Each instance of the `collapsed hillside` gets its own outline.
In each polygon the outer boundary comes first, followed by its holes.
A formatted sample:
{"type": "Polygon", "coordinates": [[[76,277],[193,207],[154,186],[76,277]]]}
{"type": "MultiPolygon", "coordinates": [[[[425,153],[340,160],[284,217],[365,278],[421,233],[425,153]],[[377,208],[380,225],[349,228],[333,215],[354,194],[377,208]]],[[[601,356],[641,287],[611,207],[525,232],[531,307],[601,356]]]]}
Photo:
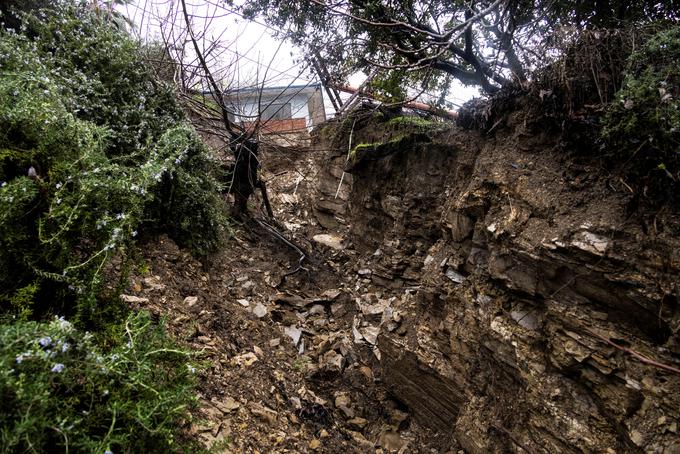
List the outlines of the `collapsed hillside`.
{"type": "Polygon", "coordinates": [[[209,368],[202,374],[201,409],[195,416],[191,431],[204,441],[228,452],[632,452],[676,452],[679,403],[678,311],[679,219],[674,211],[664,211],[652,220],[629,214],[630,192],[620,183],[594,171],[595,160],[570,152],[555,135],[527,131],[528,117],[517,111],[492,135],[401,118],[384,123],[373,119],[331,123],[316,135],[312,149],[267,151],[262,161],[280,230],[306,253],[305,269],[294,274],[300,258],[296,251],[258,225],[236,227],[236,240],[205,269],[165,239],[147,249],[149,274],[136,279],[130,293],[145,298],[139,305],[170,316],[170,330],[190,345],[206,352],[209,368]],[[346,130],[353,127],[353,145],[346,130]]]}
{"type": "Polygon", "coordinates": [[[1,30],[0,200],[2,329],[0,394],[4,403],[0,436],[5,450],[190,450],[197,439],[217,451],[236,452],[677,452],[679,363],[678,338],[678,141],[680,130],[677,88],[680,28],[648,30],[646,42],[602,59],[622,43],[637,44],[638,36],[614,31],[604,53],[580,52],[598,47],[600,32],[584,33],[574,61],[534,85],[532,95],[553,110],[537,114],[511,90],[471,108],[467,131],[410,117],[381,119],[360,112],[321,129],[311,150],[262,150],[277,221],[254,218],[234,228],[230,246],[220,249],[226,210],[218,179],[228,180],[188,123],[170,87],[158,82],[141,62],[157,49],[140,47],[115,25],[114,15],[83,7],[54,10],[54,17],[27,16],[27,28],[1,30]],[[198,351],[178,348],[147,313],[166,317],[175,340],[198,351]],[[579,79],[585,61],[594,73],[579,79]],[[610,160],[626,161],[613,172],[610,160]],[[554,76],[565,84],[556,92],[554,76]]]}
{"type": "MultiPolygon", "coordinates": [[[[455,129],[434,134],[394,135],[394,139],[358,147],[347,168],[352,178],[344,178],[347,200],[341,204],[327,188],[334,188],[347,159],[345,151],[327,152],[321,195],[316,207],[325,223],[344,235],[362,255],[358,266],[368,278],[359,290],[359,302],[377,293],[392,319],[383,317],[377,341],[382,376],[389,392],[410,408],[417,421],[461,444],[466,452],[677,452],[677,422],[680,408],[678,278],[680,263],[680,221],[676,213],[662,210],[652,221],[629,214],[630,193],[618,182],[596,171],[597,160],[580,157],[560,143],[558,136],[528,130],[531,120],[524,112],[514,112],[503,127],[491,135],[455,129]]],[[[376,128],[371,125],[364,131],[354,131],[357,142],[375,140],[376,128]]]]}

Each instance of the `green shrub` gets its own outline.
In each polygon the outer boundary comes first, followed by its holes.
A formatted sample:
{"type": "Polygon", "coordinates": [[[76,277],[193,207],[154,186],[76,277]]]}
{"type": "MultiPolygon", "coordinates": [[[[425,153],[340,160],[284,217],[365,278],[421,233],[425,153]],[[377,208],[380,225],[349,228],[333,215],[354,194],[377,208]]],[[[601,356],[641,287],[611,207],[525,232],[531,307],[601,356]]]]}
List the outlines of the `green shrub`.
{"type": "Polygon", "coordinates": [[[190,448],[185,441],[176,439],[174,434],[185,420],[189,407],[195,403],[192,390],[195,370],[190,354],[174,346],[165,335],[162,326],[153,325],[147,314],[141,312],[113,330],[106,349],[99,347],[92,334],[80,332],[62,318],[48,323],[22,322],[0,325],[0,400],[2,404],[0,415],[0,452],[86,452],[90,453],[155,452],[174,452],[190,448]]]}
{"type": "Polygon", "coordinates": [[[680,180],[680,26],[663,27],[629,57],[627,70],[623,85],[604,118],[602,136],[609,150],[619,155],[619,159],[630,162],[629,174],[632,179],[644,181],[645,186],[653,191],[651,195],[663,201],[670,198],[679,203],[677,191],[680,180]]]}
{"type": "Polygon", "coordinates": [[[26,313],[36,308],[39,312],[78,313],[78,320],[87,320],[97,312],[97,296],[103,279],[102,271],[113,256],[135,244],[139,232],[167,231],[181,244],[204,256],[217,248],[224,228],[226,208],[219,196],[220,187],[215,178],[216,163],[186,121],[169,87],[155,80],[141,61],[141,48],[121,30],[86,7],[57,1],[57,12],[26,18],[23,34],[0,30],[0,301],[3,310],[26,313]],[[45,303],[32,309],[26,298],[26,287],[31,285],[34,299],[45,303]]]}
{"type": "Polygon", "coordinates": [[[0,320],[13,320],[0,325],[0,452],[176,452],[195,447],[177,436],[189,416],[188,407],[194,404],[192,356],[172,344],[161,327],[153,324],[146,313],[128,316],[126,308],[106,301],[105,297],[117,300],[115,291],[105,296],[103,281],[111,282],[131,266],[126,262],[141,234],[165,231],[200,256],[217,249],[227,220],[216,176],[218,166],[187,122],[169,87],[154,79],[142,60],[143,50],[105,15],[99,15],[84,2],[79,6],[69,1],[53,0],[51,13],[37,12],[37,16],[25,16],[21,31],[0,30],[0,320]],[[54,313],[67,314],[75,326],[95,328],[96,335],[82,332],[61,318],[45,324],[28,319],[44,320],[54,313]]]}
{"type": "MultiPolygon", "coordinates": [[[[221,190],[214,176],[219,174],[218,164],[211,159],[205,147],[193,131],[185,127],[170,130],[159,140],[158,147],[161,155],[165,156],[162,177],[155,188],[154,199],[147,204],[145,214],[147,220],[142,226],[167,232],[182,246],[187,247],[200,257],[215,251],[220,243],[220,234],[227,222],[226,216],[227,210],[223,200],[220,196],[221,190]],[[176,157],[172,150],[182,150],[176,157]]],[[[156,178],[160,173],[154,173],[156,178]]]]}

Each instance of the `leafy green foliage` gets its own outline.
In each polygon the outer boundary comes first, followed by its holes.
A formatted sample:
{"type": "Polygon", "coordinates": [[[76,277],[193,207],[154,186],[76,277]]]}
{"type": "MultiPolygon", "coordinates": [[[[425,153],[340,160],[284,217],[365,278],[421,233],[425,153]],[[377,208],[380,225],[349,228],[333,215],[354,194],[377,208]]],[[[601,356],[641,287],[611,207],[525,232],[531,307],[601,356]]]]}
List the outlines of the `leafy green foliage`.
{"type": "Polygon", "coordinates": [[[20,15],[24,13],[39,9],[44,9],[54,6],[54,0],[3,0],[0,4],[0,28],[14,29],[18,29],[22,22],[20,15]]]}
{"type": "Polygon", "coordinates": [[[147,314],[139,313],[113,329],[107,348],[101,348],[93,335],[76,330],[67,320],[56,318],[49,323],[23,322],[0,325],[0,399],[3,403],[3,410],[0,414],[0,453],[16,452],[175,452],[188,447],[183,441],[176,439],[174,433],[195,401],[192,391],[195,369],[191,355],[173,345],[164,333],[162,326],[154,325],[147,314]]]}
{"type": "Polygon", "coordinates": [[[25,38],[36,53],[33,57],[43,63],[47,71],[51,72],[60,90],[60,97],[67,110],[79,118],[107,127],[109,135],[107,139],[107,155],[112,156],[127,156],[143,150],[150,142],[154,142],[168,129],[183,119],[183,115],[170,89],[152,78],[147,67],[141,64],[142,51],[137,43],[109,22],[106,17],[95,13],[85,7],[75,7],[68,2],[61,2],[60,13],[36,18],[28,18],[26,27],[31,38],[25,38]]]}
{"type": "Polygon", "coordinates": [[[340,0],[332,2],[300,0],[253,0],[244,3],[242,9],[247,16],[260,15],[306,50],[309,56],[322,60],[328,68],[333,79],[346,79],[348,75],[362,70],[368,74],[379,68],[383,72],[372,84],[379,95],[389,94],[398,99],[409,85],[431,91],[447,91],[453,77],[464,84],[480,86],[485,93],[490,94],[514,82],[527,82],[527,70],[541,66],[556,55],[549,42],[566,29],[579,30],[607,27],[622,27],[625,23],[639,25],[665,19],[680,20],[680,9],[676,1],[643,0],[632,2],[625,0],[599,0],[593,3],[574,0],[520,0],[505,2],[490,0],[467,1],[457,0],[420,0],[398,1],[368,0],[340,0]]]}
{"type": "Polygon", "coordinates": [[[0,301],[17,301],[2,309],[28,311],[22,289],[32,284],[36,299],[45,301],[39,311],[78,312],[83,321],[93,315],[104,266],[111,258],[133,245],[141,231],[168,231],[179,243],[204,256],[218,247],[226,213],[219,195],[219,185],[214,177],[217,166],[193,130],[187,124],[170,88],[156,81],[141,62],[141,50],[135,42],[99,14],[66,2],[58,2],[58,11],[46,16],[27,18],[23,34],[0,30],[0,229],[0,301]]]}
{"type": "Polygon", "coordinates": [[[540,11],[545,20],[552,25],[572,25],[579,29],[615,28],[619,27],[624,23],[640,23],[657,21],[665,19],[679,19],[677,3],[673,1],[659,2],[655,0],[640,0],[633,2],[626,0],[602,0],[595,2],[583,2],[579,0],[549,0],[536,1],[523,0],[518,3],[516,19],[519,23],[524,23],[540,11]]]}
{"type": "Polygon", "coordinates": [[[159,150],[164,157],[160,172],[154,173],[154,178],[162,177],[155,189],[155,198],[146,207],[146,217],[154,221],[146,222],[143,226],[160,229],[167,232],[181,245],[190,249],[201,257],[215,251],[220,241],[220,234],[227,222],[226,215],[227,210],[223,201],[220,197],[220,188],[215,178],[220,172],[216,163],[208,154],[206,149],[193,131],[184,127],[170,130],[162,137],[158,144],[159,150]],[[174,154],[167,156],[169,150],[181,151],[178,155],[174,154]]]}
{"type": "Polygon", "coordinates": [[[680,179],[680,26],[673,26],[662,29],[646,41],[640,48],[630,55],[624,83],[615,100],[611,105],[603,121],[603,129],[602,136],[609,150],[614,150],[625,160],[634,164],[630,171],[632,177],[652,178],[646,185],[658,190],[656,196],[663,198],[669,197],[677,199],[677,190],[680,179]]]}
{"type": "Polygon", "coordinates": [[[178,452],[195,448],[178,434],[189,417],[188,408],[195,403],[193,356],[174,345],[146,313],[128,316],[121,304],[106,302],[103,282],[112,282],[126,270],[137,240],[142,234],[165,231],[200,256],[217,249],[227,220],[216,177],[218,166],[187,122],[169,87],[154,78],[142,61],[145,50],[127,36],[117,16],[104,8],[112,2],[92,2],[78,6],[66,0],[51,0],[52,11],[24,17],[21,30],[0,29],[0,318],[9,322],[0,325],[0,452],[178,452]],[[75,325],[95,327],[97,335],[82,332],[61,318],[45,324],[34,321],[55,313],[68,315],[75,325]]]}

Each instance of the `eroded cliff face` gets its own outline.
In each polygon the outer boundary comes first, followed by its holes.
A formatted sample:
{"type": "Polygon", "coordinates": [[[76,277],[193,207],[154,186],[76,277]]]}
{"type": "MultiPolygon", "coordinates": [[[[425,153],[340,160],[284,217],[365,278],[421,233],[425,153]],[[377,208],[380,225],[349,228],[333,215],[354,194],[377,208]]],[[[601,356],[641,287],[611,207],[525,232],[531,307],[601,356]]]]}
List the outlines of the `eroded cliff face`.
{"type": "MultiPolygon", "coordinates": [[[[388,301],[389,313],[382,316],[375,354],[379,356],[382,378],[394,396],[408,406],[419,422],[460,444],[466,452],[680,452],[680,359],[678,293],[680,269],[679,216],[667,210],[646,219],[626,212],[631,193],[616,177],[606,178],[593,161],[575,159],[555,138],[535,126],[530,129],[519,115],[491,137],[455,129],[428,135],[399,133],[382,145],[363,147],[348,163],[345,151],[325,151],[316,215],[324,226],[348,235],[361,253],[365,289],[388,301]]],[[[363,136],[379,136],[374,127],[368,127],[363,136]]],[[[319,140],[318,149],[339,149],[319,140]]]]}

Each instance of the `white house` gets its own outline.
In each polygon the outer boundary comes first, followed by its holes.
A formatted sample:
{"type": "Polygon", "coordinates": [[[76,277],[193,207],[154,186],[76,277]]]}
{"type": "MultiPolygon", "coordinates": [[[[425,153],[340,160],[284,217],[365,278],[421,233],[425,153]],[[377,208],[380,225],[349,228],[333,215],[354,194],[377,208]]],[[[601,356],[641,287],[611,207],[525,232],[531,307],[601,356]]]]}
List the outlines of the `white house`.
{"type": "Polygon", "coordinates": [[[258,125],[260,134],[266,136],[283,145],[289,145],[292,140],[296,145],[309,138],[309,130],[313,127],[326,120],[321,84],[308,84],[306,85],[291,85],[282,87],[246,88],[225,91],[224,98],[232,114],[229,119],[248,128],[258,125]]]}

